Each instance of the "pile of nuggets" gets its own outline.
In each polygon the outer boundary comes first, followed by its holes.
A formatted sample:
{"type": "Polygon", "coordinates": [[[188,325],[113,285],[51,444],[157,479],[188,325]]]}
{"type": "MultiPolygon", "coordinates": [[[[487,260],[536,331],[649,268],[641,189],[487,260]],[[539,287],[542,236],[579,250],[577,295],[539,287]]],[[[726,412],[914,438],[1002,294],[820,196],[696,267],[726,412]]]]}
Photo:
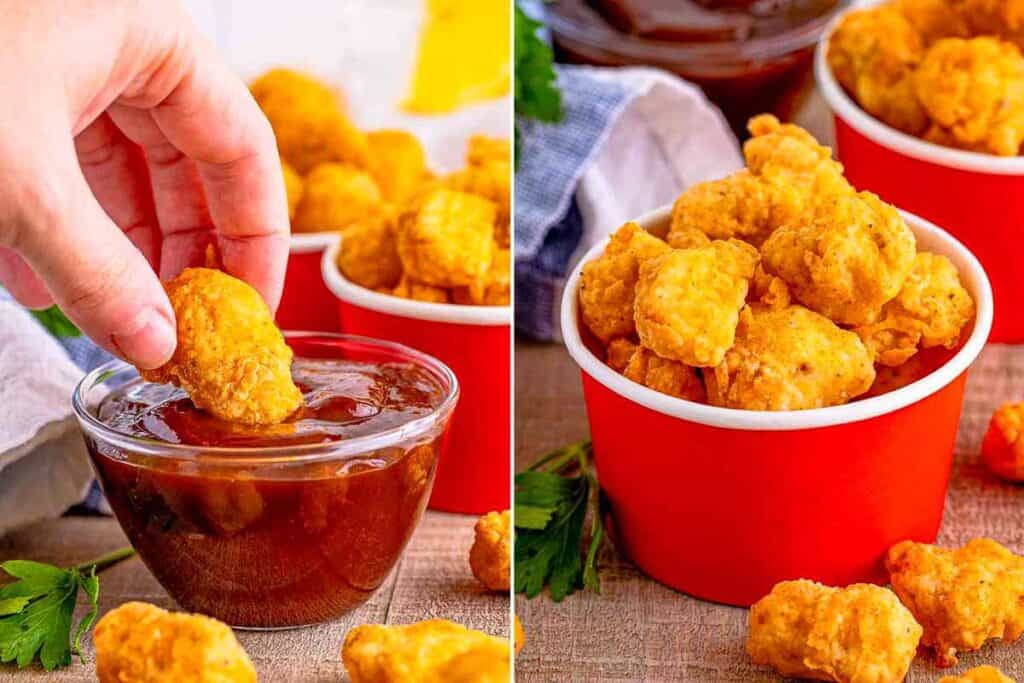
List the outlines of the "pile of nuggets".
{"type": "MultiPolygon", "coordinates": [[[[785,676],[849,683],[889,683],[903,680],[920,646],[942,668],[957,664],[957,653],[979,650],[990,638],[1013,642],[1024,633],[1024,559],[991,539],[978,538],[955,550],[907,541],[896,544],[888,552],[885,563],[892,589],[863,583],[837,589],[807,580],[782,582],[751,608],[747,651],[755,663],[767,664],[785,676]]],[[[994,667],[981,666],[956,677],[943,678],[941,683],[1014,683],[994,667]]]]}
{"type": "Polygon", "coordinates": [[[1024,18],[1016,0],[894,0],[871,8],[847,13],[830,39],[827,58],[836,79],[865,111],[894,128],[942,145],[1002,156],[1018,156],[1024,137],[1024,18]]]}
{"type": "Polygon", "coordinates": [[[805,130],[763,114],[749,121],[750,138],[743,147],[748,167],[724,178],[691,186],[675,201],[670,229],[663,239],[629,222],[614,234],[603,254],[583,266],[578,295],[582,322],[603,346],[607,364],[634,381],[672,396],[724,407],[754,410],[798,410],[843,404],[859,396],[890,390],[920,378],[933,364],[907,361],[928,359],[932,350],[954,349],[974,312],[974,303],[952,262],[944,256],[917,250],[915,237],[896,209],[869,192],[858,192],[844,179],[842,166],[805,130]]]}
{"type": "Polygon", "coordinates": [[[509,141],[474,135],[469,141],[465,168],[439,177],[428,168],[424,150],[415,135],[401,130],[362,131],[349,120],[340,97],[323,83],[289,69],[273,69],[251,83],[251,92],[274,128],[281,157],[293,232],[341,232],[342,244],[338,265],[346,278],[360,286],[405,298],[434,302],[479,305],[508,305],[510,296],[510,200],[511,164],[509,141]]]}

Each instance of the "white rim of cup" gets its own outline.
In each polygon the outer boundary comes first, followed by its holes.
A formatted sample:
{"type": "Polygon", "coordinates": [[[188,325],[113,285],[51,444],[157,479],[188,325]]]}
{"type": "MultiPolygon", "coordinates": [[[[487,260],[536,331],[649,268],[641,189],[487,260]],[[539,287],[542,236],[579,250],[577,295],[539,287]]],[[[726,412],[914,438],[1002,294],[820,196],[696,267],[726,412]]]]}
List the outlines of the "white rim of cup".
{"type": "MultiPolygon", "coordinates": [[[[974,362],[986,343],[993,320],[993,300],[989,281],[979,262],[967,248],[942,229],[912,214],[901,212],[923,248],[948,256],[958,268],[963,282],[975,301],[976,313],[973,330],[961,349],[948,361],[934,372],[902,388],[879,396],[831,407],[789,411],[756,411],[717,407],[669,396],[629,380],[608,366],[584,345],[577,324],[577,294],[582,266],[602,251],[607,243],[607,239],[595,245],[575,267],[563,292],[561,319],[562,335],[569,354],[585,373],[611,391],[635,403],[660,413],[690,422],[721,428],[756,431],[796,431],[852,423],[891,413],[922,400],[942,389],[963,373],[974,362]]],[[[672,214],[670,205],[641,216],[636,222],[646,229],[666,224],[672,214]]]]}
{"type": "Polygon", "coordinates": [[[333,244],[337,243],[340,238],[339,234],[335,232],[319,232],[317,233],[292,233],[290,237],[290,253],[295,254],[302,254],[318,252],[328,248],[333,244]]]}
{"type": "MultiPolygon", "coordinates": [[[[936,144],[902,132],[883,123],[866,112],[848,96],[835,78],[827,63],[826,55],[831,34],[846,12],[836,17],[825,30],[815,52],[814,65],[815,78],[819,89],[833,113],[866,138],[891,150],[913,158],[934,164],[961,170],[998,175],[1024,175],[1024,156],[1004,157],[957,149],[936,144]]],[[[865,5],[858,5],[846,11],[862,10],[865,5]]]]}
{"type": "Polygon", "coordinates": [[[450,304],[418,301],[376,292],[351,282],[344,277],[337,265],[337,258],[340,248],[340,239],[335,241],[324,251],[321,263],[322,276],[329,290],[339,299],[360,307],[396,316],[429,321],[482,326],[511,326],[511,307],[450,304]]]}

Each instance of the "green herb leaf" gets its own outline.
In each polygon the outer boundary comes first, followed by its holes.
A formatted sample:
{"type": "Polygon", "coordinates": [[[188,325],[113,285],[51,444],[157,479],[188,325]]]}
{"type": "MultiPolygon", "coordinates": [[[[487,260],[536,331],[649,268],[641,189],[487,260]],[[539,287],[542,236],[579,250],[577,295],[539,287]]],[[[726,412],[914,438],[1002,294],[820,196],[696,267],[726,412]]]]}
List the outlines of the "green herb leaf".
{"type": "MultiPolygon", "coordinates": [[[[561,94],[556,83],[557,78],[553,66],[554,58],[552,48],[537,34],[541,24],[528,16],[517,4],[515,8],[515,90],[514,94],[515,110],[517,115],[550,123],[561,121],[564,115],[561,94]]],[[[517,126],[515,131],[517,159],[520,135],[517,126]]]]}
{"type": "Polygon", "coordinates": [[[81,332],[65,315],[56,305],[43,310],[31,310],[30,312],[53,336],[60,337],[77,337],[81,336],[81,332]]]}

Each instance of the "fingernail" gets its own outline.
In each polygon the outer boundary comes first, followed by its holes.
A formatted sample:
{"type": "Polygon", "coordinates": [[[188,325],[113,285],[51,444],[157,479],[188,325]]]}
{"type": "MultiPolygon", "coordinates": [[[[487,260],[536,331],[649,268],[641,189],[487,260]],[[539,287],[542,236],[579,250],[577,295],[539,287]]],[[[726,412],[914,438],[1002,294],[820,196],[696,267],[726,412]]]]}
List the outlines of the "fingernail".
{"type": "Polygon", "coordinates": [[[112,343],[124,359],[143,369],[151,369],[161,366],[169,360],[176,346],[176,329],[170,320],[161,312],[154,308],[146,308],[137,315],[128,331],[112,335],[112,343]]]}

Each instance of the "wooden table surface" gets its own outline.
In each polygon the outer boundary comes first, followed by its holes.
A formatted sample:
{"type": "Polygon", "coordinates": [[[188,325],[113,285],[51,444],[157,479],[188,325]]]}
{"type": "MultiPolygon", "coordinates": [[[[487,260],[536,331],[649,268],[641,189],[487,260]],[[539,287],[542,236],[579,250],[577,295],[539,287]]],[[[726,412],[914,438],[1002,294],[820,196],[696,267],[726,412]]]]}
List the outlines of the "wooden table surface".
{"type": "MultiPolygon", "coordinates": [[[[339,656],[344,636],[351,627],[368,622],[398,624],[436,617],[447,618],[496,635],[508,635],[509,601],[507,595],[489,593],[473,578],[468,563],[468,552],[473,540],[474,517],[428,511],[395,570],[366,605],[336,621],[315,627],[273,632],[238,631],[238,638],[253,660],[262,682],[335,683],[348,680],[339,656]]],[[[115,520],[101,517],[67,517],[32,526],[0,539],[0,562],[16,558],[32,559],[64,566],[84,562],[128,543],[115,520]]],[[[101,576],[100,614],[124,602],[137,599],[173,609],[173,602],[137,557],[106,570],[101,576]]],[[[66,683],[95,682],[91,639],[86,640],[84,651],[87,664],[76,662],[70,667],[49,674],[37,667],[18,671],[12,667],[0,667],[0,681],[44,680],[66,683]]]]}
{"type": "MultiPolygon", "coordinates": [[[[782,680],[764,668],[752,666],[744,650],[747,610],[696,600],[648,579],[628,562],[611,554],[601,561],[602,595],[578,592],[557,605],[544,596],[529,600],[517,595],[516,608],[526,631],[526,646],[517,659],[517,682],[662,681],[768,682],[782,680]]],[[[1024,350],[991,345],[983,354],[970,376],[958,440],[956,462],[939,543],[956,546],[976,536],[989,535],[1018,552],[1024,552],[1024,488],[1003,484],[990,476],[977,459],[978,448],[992,410],[1003,401],[1024,398],[1024,350]]],[[[588,433],[578,370],[561,346],[518,342],[516,350],[516,465],[520,470],[545,451],[585,438],[588,433]]],[[[1024,642],[1010,645],[990,644],[979,652],[962,655],[956,672],[982,664],[993,664],[1024,682],[1024,642]]],[[[906,680],[912,683],[936,682],[945,674],[919,658],[906,680]]]]}

